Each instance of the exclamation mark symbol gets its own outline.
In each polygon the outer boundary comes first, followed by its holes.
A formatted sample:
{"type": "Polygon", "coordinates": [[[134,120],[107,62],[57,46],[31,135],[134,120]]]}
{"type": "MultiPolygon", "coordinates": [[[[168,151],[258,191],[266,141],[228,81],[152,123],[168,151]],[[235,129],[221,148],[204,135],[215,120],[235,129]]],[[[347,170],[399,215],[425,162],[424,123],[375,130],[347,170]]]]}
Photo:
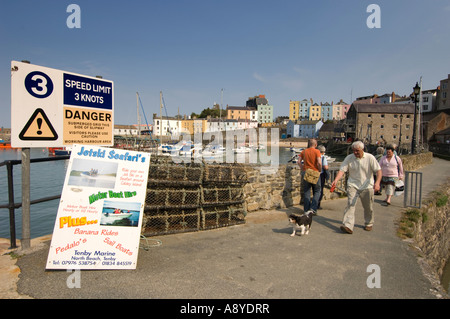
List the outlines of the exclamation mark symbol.
{"type": "Polygon", "coordinates": [[[39,129],[37,132],[38,135],[41,135],[42,133],[41,129],[40,131],[42,124],[42,120],[43,119],[39,118],[37,120],[38,129],[39,129]]]}

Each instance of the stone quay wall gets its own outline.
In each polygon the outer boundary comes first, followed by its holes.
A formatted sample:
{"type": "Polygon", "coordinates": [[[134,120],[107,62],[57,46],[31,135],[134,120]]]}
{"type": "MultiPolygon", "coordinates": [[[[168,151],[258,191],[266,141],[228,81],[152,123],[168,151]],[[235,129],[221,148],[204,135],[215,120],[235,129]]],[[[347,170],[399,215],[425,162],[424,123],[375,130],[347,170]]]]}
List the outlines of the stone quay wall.
{"type": "Polygon", "coordinates": [[[426,216],[426,218],[419,218],[414,225],[413,239],[417,246],[425,256],[428,263],[434,271],[436,271],[440,278],[442,276],[444,268],[450,257],[450,178],[445,185],[442,185],[431,198],[427,199],[421,209],[421,216],[426,216]]]}
{"type": "MultiPolygon", "coordinates": [[[[276,209],[289,207],[300,204],[302,199],[300,170],[298,164],[285,164],[272,167],[268,166],[246,165],[247,183],[244,187],[244,195],[246,211],[250,213],[253,211],[276,209]]],[[[413,171],[424,166],[432,163],[433,156],[431,152],[421,154],[400,156],[404,165],[404,170],[413,171]]],[[[339,183],[337,191],[333,193],[329,193],[329,186],[325,184],[323,200],[336,199],[345,194],[345,177],[339,183]]],[[[334,179],[335,173],[338,168],[330,169],[331,177],[329,183],[334,179]]]]}
{"type": "MultiPolygon", "coordinates": [[[[244,196],[246,207],[246,211],[250,213],[253,211],[285,208],[300,204],[302,199],[301,182],[301,176],[299,166],[295,164],[284,164],[276,167],[258,166],[246,166],[247,178],[247,183],[244,187],[244,196]]],[[[333,193],[329,193],[329,187],[326,185],[324,189],[324,195],[323,200],[338,198],[343,193],[337,191],[333,193]]],[[[338,185],[339,189],[344,189],[343,185],[344,179],[338,185]]]]}

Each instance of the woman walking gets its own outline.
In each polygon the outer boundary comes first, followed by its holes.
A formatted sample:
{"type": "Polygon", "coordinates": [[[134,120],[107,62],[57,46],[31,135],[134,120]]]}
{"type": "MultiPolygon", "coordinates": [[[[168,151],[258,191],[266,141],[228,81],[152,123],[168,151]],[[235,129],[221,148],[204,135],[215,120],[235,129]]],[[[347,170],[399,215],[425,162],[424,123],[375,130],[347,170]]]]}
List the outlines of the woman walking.
{"type": "Polygon", "coordinates": [[[384,185],[386,190],[386,198],[383,202],[384,205],[391,205],[391,198],[394,193],[395,189],[395,184],[396,180],[402,180],[404,175],[403,171],[403,167],[402,163],[401,158],[395,155],[395,145],[389,143],[386,147],[386,155],[381,158],[379,162],[382,172],[382,176],[381,185],[384,185]]]}

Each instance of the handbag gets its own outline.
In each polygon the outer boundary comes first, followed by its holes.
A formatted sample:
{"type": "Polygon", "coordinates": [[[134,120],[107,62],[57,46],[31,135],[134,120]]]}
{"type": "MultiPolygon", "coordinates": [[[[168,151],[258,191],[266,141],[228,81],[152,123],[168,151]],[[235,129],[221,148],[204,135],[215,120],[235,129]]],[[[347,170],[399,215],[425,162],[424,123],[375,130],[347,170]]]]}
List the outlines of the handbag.
{"type": "Polygon", "coordinates": [[[394,195],[396,196],[400,196],[403,195],[404,191],[404,182],[401,180],[396,180],[395,185],[395,191],[394,195]]]}
{"type": "Polygon", "coordinates": [[[309,169],[306,169],[304,176],[304,180],[309,183],[312,184],[317,184],[320,174],[321,173],[312,169],[308,168],[309,169]]]}

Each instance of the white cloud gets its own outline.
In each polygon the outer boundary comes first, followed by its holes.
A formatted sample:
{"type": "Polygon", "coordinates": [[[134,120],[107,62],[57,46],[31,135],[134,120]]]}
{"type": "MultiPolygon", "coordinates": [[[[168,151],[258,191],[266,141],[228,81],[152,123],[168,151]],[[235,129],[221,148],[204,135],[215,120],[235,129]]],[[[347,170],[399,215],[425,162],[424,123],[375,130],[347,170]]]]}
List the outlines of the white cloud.
{"type": "Polygon", "coordinates": [[[266,79],[262,76],[256,72],[253,73],[253,78],[254,78],[259,81],[262,82],[266,82],[266,79]]]}

